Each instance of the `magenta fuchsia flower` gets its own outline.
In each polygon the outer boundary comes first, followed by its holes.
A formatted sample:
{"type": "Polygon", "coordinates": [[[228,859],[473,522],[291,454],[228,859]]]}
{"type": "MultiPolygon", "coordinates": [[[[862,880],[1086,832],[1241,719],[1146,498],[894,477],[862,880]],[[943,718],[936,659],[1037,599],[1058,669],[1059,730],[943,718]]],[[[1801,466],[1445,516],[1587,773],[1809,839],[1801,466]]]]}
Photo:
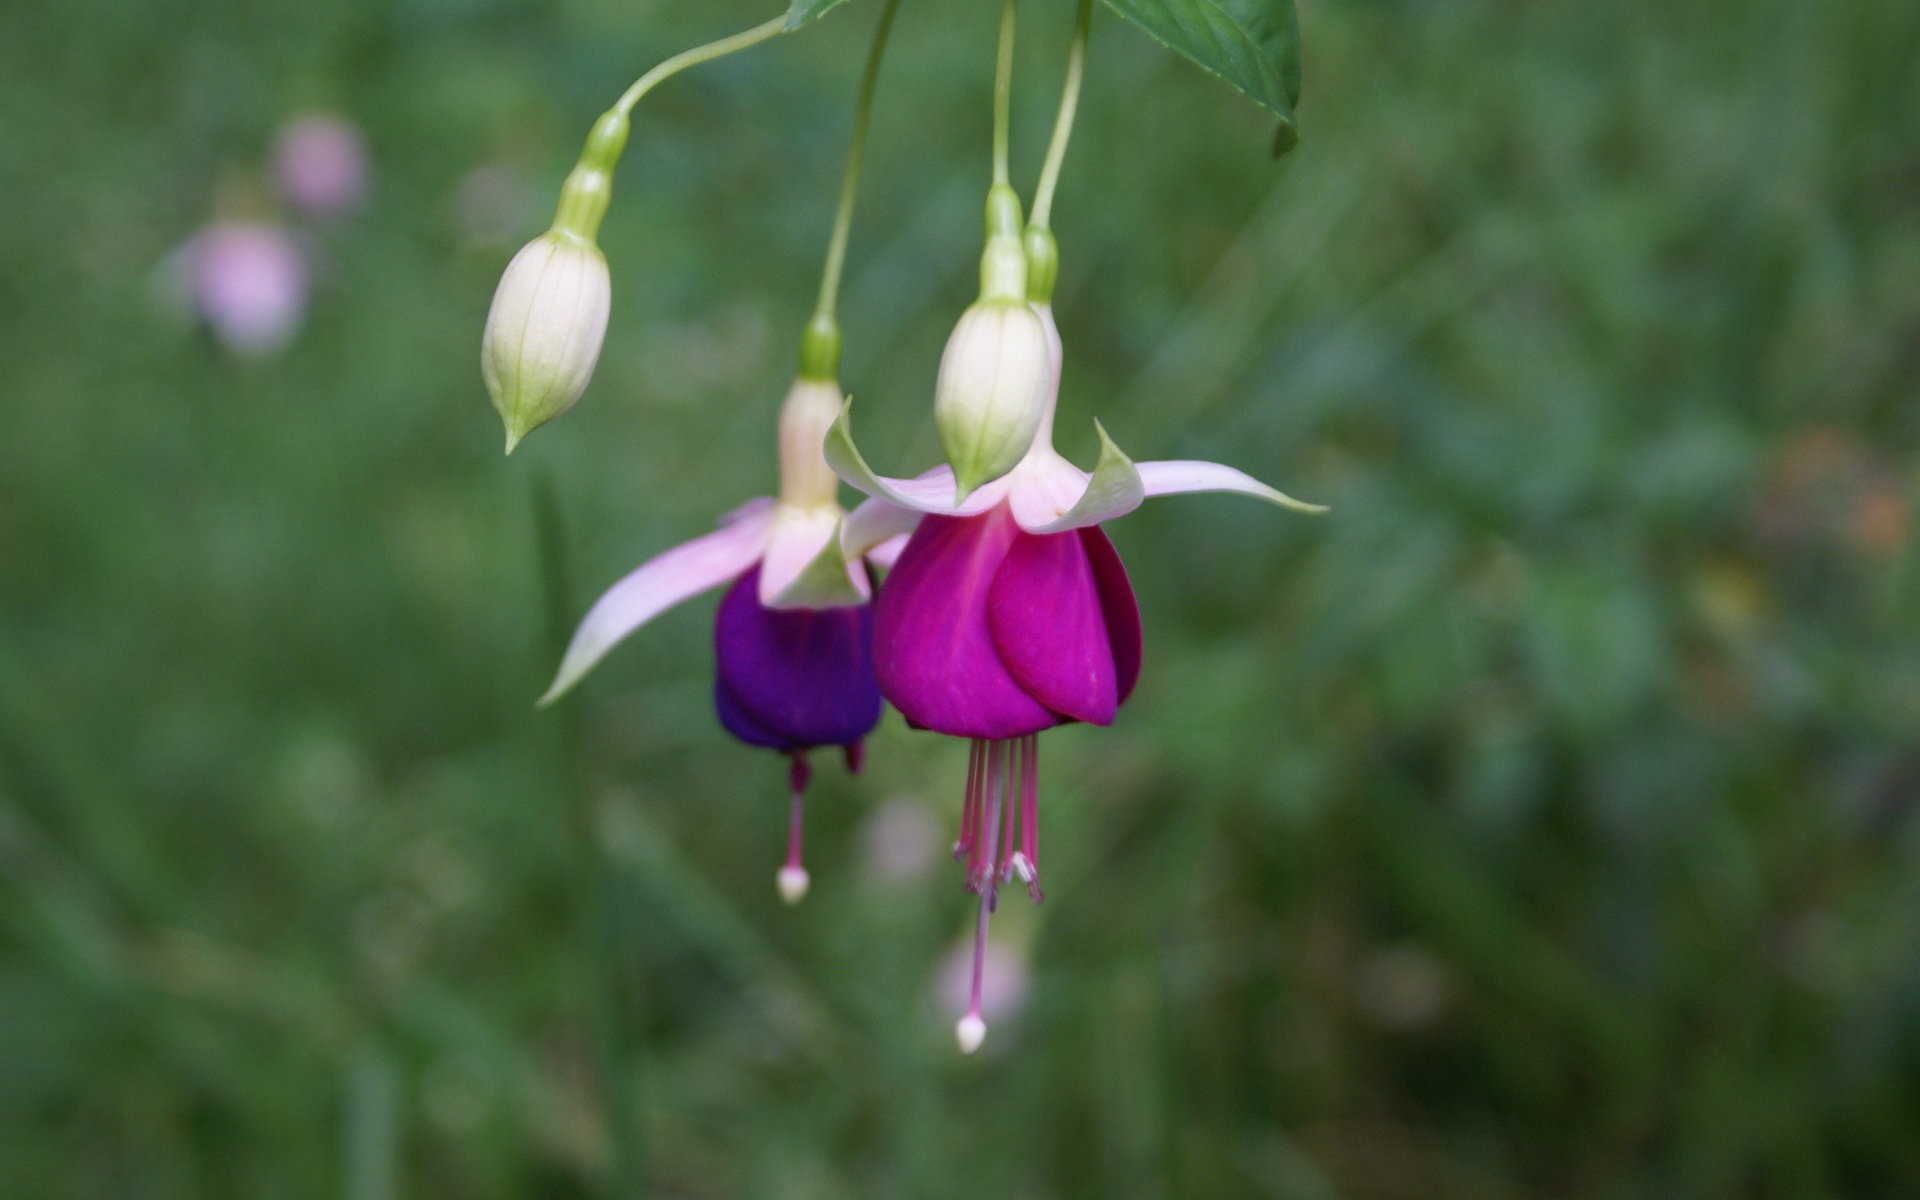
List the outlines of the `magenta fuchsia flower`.
{"type": "Polygon", "coordinates": [[[853,444],[845,410],[827,439],[826,456],[844,480],[872,497],[850,517],[844,542],[849,553],[910,528],[912,533],[878,595],[874,620],[874,663],[881,692],[913,726],[972,741],[956,858],[964,864],[967,890],[980,895],[971,1004],[956,1030],[962,1050],[972,1052],[986,1035],[980,1002],[987,923],[1001,885],[1019,879],[1039,903],[1038,733],[1069,722],[1109,725],[1134,688],[1142,665],[1142,632],[1137,605],[1123,565],[1100,525],[1133,510],[1149,496],[1208,491],[1237,492],[1302,512],[1320,512],[1228,466],[1190,461],[1131,463],[1100,430],[1102,453],[1094,472],[1081,471],[1052,449],[1051,436],[1061,361],[1060,341],[1049,307],[1036,308],[1048,335],[1053,376],[1032,447],[1011,471],[956,501],[953,471],[944,466],[912,480],[882,478],[871,471],[853,444]]]}
{"type": "Polygon", "coordinates": [[[788,855],[777,875],[778,891],[791,904],[802,899],[810,883],[802,859],[803,796],[810,778],[808,751],[825,746],[841,746],[851,771],[860,767],[862,741],[878,722],[883,702],[872,670],[872,583],[865,559],[885,566],[899,549],[899,542],[870,546],[864,556],[844,557],[840,535],[845,513],[833,498],[838,483],[819,455],[821,436],[843,403],[834,384],[801,380],[790,392],[781,416],[781,496],[753,500],[723,519],[718,531],[680,545],[643,564],[604,593],[578,627],[542,705],[557,700],[623,639],[667,609],[731,580],[716,613],[714,702],[720,722],[737,740],[788,756],[791,802],[788,855]]]}

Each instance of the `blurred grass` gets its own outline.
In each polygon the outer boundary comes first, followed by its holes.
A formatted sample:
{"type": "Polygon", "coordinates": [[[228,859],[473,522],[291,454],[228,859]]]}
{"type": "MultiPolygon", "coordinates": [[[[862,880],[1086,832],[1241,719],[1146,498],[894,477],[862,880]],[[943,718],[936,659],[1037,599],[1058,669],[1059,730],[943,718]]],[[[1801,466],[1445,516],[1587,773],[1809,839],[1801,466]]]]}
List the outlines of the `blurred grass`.
{"type": "MultiPolygon", "coordinates": [[[[630,940],[654,1175],[667,1196],[1900,1196],[1920,1190],[1920,614],[1912,526],[1920,402],[1920,17],[1907,1],[1308,3],[1304,143],[1276,168],[1260,115],[1103,14],[1062,199],[1063,449],[1086,458],[1095,414],[1133,455],[1222,457],[1336,510],[1311,522],[1205,497],[1161,502],[1115,526],[1149,625],[1149,673],[1116,728],[1047,738],[1048,904],[1001,919],[1035,956],[1032,1002],[979,1062],[956,1060],[927,980],[967,917],[947,871],[904,886],[874,876],[860,826],[882,798],[907,796],[953,821],[963,756],[888,719],[861,781],[822,771],[809,840],[815,895],[789,913],[769,886],[783,836],[779,764],[725,741],[707,713],[706,607],[674,613],[615,657],[584,692],[586,765],[630,940]]],[[[870,10],[852,4],[804,36],[676,81],[643,105],[605,240],[617,291],[609,352],[582,407],[504,463],[475,367],[479,322],[505,256],[539,225],[592,113],[657,57],[763,15],[757,6],[410,0],[308,6],[166,1],[0,12],[0,314],[0,563],[0,1177],[9,1196],[574,1196],[606,1170],[551,733],[527,706],[548,671],[530,505],[538,472],[558,478],[582,596],[771,482],[770,422],[813,285],[870,10]],[[279,361],[233,363],[154,302],[154,273],[292,110],[334,105],[365,125],[379,174],[369,210],[316,236],[322,271],[305,334],[279,361]],[[523,185],[486,204],[474,170],[523,185]]],[[[876,133],[843,314],[864,441],[888,467],[932,460],[925,405],[937,349],[973,275],[992,5],[905,5],[876,133]]],[[[1050,114],[1070,5],[1027,4],[1018,136],[1030,177],[1050,114]]]]}

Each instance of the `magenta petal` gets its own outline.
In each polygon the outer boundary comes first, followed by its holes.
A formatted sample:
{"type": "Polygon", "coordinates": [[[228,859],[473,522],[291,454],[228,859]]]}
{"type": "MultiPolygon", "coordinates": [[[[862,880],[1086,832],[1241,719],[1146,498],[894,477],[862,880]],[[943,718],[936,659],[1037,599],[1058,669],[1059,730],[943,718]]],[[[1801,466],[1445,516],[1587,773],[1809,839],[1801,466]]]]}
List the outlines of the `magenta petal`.
{"type": "Polygon", "coordinates": [[[1016,537],[992,585],[988,612],[994,641],[1009,672],[1030,695],[1063,716],[1097,725],[1111,724],[1117,708],[1115,661],[1093,570],[1081,539],[1074,533],[1039,535],[1023,533],[1016,537]]]}
{"type": "Polygon", "coordinates": [[[1115,668],[1117,703],[1124,704],[1138,683],[1143,657],[1143,632],[1136,599],[1122,562],[1107,535],[1096,525],[1075,531],[1082,540],[1097,587],[1115,668]]]}
{"type": "Polygon", "coordinates": [[[1019,530],[1004,504],[981,516],[961,518],[933,515],[922,518],[874,602],[874,664],[883,694],[912,724],[949,735],[995,739],[1022,736],[1059,724],[1061,719],[1022,689],[1002,662],[989,626],[988,603],[992,582],[1019,530]]]}
{"type": "Polygon", "coordinates": [[[821,609],[769,609],[760,604],[757,592],[759,570],[757,566],[735,581],[718,608],[715,625],[716,671],[715,703],[721,722],[740,740],[781,750],[857,742],[875,727],[882,703],[870,663],[870,606],[821,609]]]}

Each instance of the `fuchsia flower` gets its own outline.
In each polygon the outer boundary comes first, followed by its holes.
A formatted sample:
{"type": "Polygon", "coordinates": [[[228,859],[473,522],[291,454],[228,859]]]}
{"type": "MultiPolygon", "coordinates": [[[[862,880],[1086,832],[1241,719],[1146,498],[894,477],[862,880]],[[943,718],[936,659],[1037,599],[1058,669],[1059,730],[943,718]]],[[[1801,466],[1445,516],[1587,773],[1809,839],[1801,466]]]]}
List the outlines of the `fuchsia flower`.
{"type": "Polygon", "coordinates": [[[971,1003],[957,1030],[962,1049],[971,1053],[986,1035],[980,1000],[988,916],[996,905],[999,886],[1018,878],[1040,902],[1037,812],[1039,732],[1074,721],[1107,726],[1133,689],[1142,664],[1142,631],[1135,599],[1122,563],[1099,524],[1130,512],[1150,496],[1209,491],[1238,492],[1305,513],[1325,510],[1292,499],[1230,466],[1190,461],[1131,463],[1099,429],[1102,451],[1094,472],[1081,471],[1052,449],[1051,436],[1061,362],[1060,342],[1050,308],[1038,305],[1051,352],[1051,380],[1033,444],[1012,470],[956,501],[953,471],[945,466],[908,481],[872,473],[853,443],[845,409],[829,435],[825,455],[845,481],[872,497],[849,518],[844,545],[849,554],[876,540],[913,530],[875,602],[874,661],[881,692],[914,726],[972,740],[962,819],[953,855],[965,864],[967,889],[980,895],[971,1003]]]}
{"type": "MultiPolygon", "coordinates": [[[[809,881],[801,855],[803,796],[810,777],[807,752],[821,746],[841,746],[850,770],[859,770],[862,741],[877,723],[883,706],[871,665],[872,581],[862,557],[844,558],[839,535],[845,514],[834,499],[837,482],[820,457],[821,435],[843,403],[836,384],[802,380],[790,392],[781,416],[781,496],[751,501],[722,520],[719,530],[658,555],[615,584],[589,611],[574,635],[543,705],[558,699],[620,641],[662,612],[702,592],[732,581],[715,617],[715,708],[722,724],[736,739],[789,756],[791,803],[788,857],[776,877],[780,893],[791,904],[804,897],[809,881]]],[[[870,546],[864,557],[884,566],[898,549],[898,544],[870,546]]]]}
{"type": "Polygon", "coordinates": [[[174,261],[187,299],[221,343],[234,352],[249,357],[266,357],[284,348],[299,330],[307,308],[309,273],[306,259],[292,234],[281,225],[267,221],[221,220],[209,224],[189,241],[174,261]]]}
{"type": "Polygon", "coordinates": [[[335,217],[358,208],[365,198],[369,173],[367,146],[359,128],[343,116],[326,113],[310,113],[286,122],[276,137],[273,154],[275,176],[281,195],[298,210],[317,219],[335,217]]]}

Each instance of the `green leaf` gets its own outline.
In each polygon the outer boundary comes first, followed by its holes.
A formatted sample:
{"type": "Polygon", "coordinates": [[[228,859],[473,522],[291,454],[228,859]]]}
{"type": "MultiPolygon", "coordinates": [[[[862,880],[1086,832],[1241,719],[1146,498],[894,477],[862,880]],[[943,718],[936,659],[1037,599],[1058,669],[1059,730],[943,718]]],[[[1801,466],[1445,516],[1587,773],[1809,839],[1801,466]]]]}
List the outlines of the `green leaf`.
{"type": "Polygon", "coordinates": [[[845,2],[845,0],[791,0],[786,22],[786,30],[791,31],[797,30],[818,19],[832,9],[845,2]]]}
{"type": "Polygon", "coordinates": [[[1108,7],[1171,49],[1208,71],[1279,117],[1285,129],[1291,129],[1300,91],[1300,37],[1293,0],[1105,0],[1108,7]]]}

